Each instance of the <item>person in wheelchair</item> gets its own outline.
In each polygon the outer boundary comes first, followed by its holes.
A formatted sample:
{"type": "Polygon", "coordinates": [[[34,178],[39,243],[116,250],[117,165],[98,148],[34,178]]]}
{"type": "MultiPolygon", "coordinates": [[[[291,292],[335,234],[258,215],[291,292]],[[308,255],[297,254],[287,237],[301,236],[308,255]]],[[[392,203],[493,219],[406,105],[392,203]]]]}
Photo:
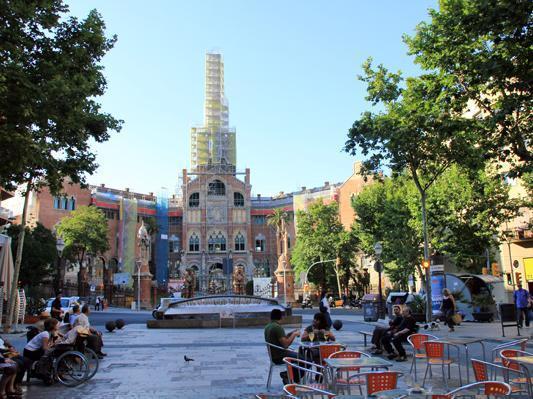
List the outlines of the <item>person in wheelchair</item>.
{"type": "Polygon", "coordinates": [[[54,318],[49,318],[44,321],[44,331],[41,332],[33,337],[26,345],[23,352],[23,355],[28,364],[39,360],[45,353],[47,351],[54,346],[54,342],[58,335],[57,335],[59,327],[59,321],[54,318]]]}
{"type": "Polygon", "coordinates": [[[76,319],[72,327],[83,327],[89,330],[91,332],[87,337],[87,346],[94,351],[97,355],[99,359],[101,359],[108,354],[102,352],[103,342],[101,333],[95,329],[91,327],[88,317],[90,313],[90,307],[86,304],[81,308],[81,313],[76,319]]]}

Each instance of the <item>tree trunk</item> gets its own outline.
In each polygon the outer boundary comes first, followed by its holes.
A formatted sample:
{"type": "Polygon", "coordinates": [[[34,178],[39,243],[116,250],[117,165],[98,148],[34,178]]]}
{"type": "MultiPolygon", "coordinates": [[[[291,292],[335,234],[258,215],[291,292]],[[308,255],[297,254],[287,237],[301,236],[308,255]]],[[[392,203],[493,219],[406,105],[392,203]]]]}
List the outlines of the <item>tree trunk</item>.
{"type": "Polygon", "coordinates": [[[342,298],[342,293],[340,281],[339,274],[339,270],[335,265],[335,270],[337,282],[338,288],[339,298],[342,298]]]}
{"type": "Polygon", "coordinates": [[[28,202],[30,193],[31,183],[31,178],[27,184],[24,196],[24,202],[21,223],[22,228],[18,238],[16,258],[10,296],[9,297],[9,306],[8,313],[4,327],[4,332],[9,334],[15,314],[15,308],[18,292],[18,280],[20,272],[24,244],[28,202]]]}
{"type": "MultiPolygon", "coordinates": [[[[422,220],[423,231],[424,247],[424,260],[429,260],[429,247],[427,227],[426,201],[426,194],[425,190],[420,192],[421,196],[422,220]]],[[[432,306],[431,283],[431,275],[430,268],[426,268],[426,277],[425,281],[426,287],[426,322],[432,322],[432,306]]]]}

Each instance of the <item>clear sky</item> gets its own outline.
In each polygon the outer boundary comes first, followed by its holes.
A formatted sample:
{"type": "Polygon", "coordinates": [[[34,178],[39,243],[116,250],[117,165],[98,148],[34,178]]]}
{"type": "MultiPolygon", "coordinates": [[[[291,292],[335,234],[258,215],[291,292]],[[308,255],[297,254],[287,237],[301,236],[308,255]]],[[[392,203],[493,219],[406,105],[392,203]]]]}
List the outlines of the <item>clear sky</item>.
{"type": "Polygon", "coordinates": [[[125,121],[122,131],[107,142],[96,146],[100,167],[88,182],[121,189],[128,187],[134,191],[158,193],[164,185],[172,193],[178,186],[178,175],[182,168],[190,168],[189,137],[190,127],[203,122],[204,57],[206,51],[217,50],[223,53],[225,64],[225,92],[229,101],[230,123],[237,131],[237,161],[239,169],[251,168],[252,192],[267,195],[298,190],[301,186],[314,187],[326,182],[342,182],[350,175],[355,158],[341,151],[351,124],[369,106],[364,101],[365,87],[355,79],[365,58],[372,56],[375,61],[409,74],[417,71],[401,39],[402,33],[412,33],[417,23],[427,18],[427,8],[436,6],[437,1],[351,0],[340,1],[284,0],[165,0],[68,0],[72,15],[83,17],[95,7],[106,21],[108,35],[117,34],[118,42],[103,60],[109,89],[101,100],[104,110],[125,121]]]}

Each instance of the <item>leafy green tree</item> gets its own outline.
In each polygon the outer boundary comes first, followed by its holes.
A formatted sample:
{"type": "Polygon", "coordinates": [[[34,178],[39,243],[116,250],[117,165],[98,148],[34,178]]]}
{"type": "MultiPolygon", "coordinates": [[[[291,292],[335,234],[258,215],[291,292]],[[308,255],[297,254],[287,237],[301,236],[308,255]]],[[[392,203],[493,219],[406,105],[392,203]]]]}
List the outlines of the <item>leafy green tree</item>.
{"type": "MultiPolygon", "coordinates": [[[[22,285],[32,288],[37,286],[47,279],[54,276],[59,272],[56,269],[57,256],[56,241],[51,231],[38,222],[33,229],[26,227],[26,238],[23,245],[23,259],[20,270],[19,279],[22,285]]],[[[18,244],[18,238],[22,229],[21,225],[12,225],[8,228],[7,233],[12,239],[12,250],[15,251],[18,244]]]]}
{"type": "Polygon", "coordinates": [[[329,261],[328,263],[321,263],[312,268],[307,277],[310,282],[321,283],[323,290],[328,286],[337,285],[340,296],[341,292],[340,280],[342,274],[344,282],[350,275],[350,270],[353,265],[354,257],[357,246],[357,238],[349,232],[345,231],[339,219],[337,203],[325,204],[320,201],[311,204],[306,211],[298,211],[297,216],[298,239],[292,253],[291,260],[297,273],[305,272],[313,263],[329,261]]]}
{"type": "MultiPolygon", "coordinates": [[[[95,156],[90,147],[91,142],[103,142],[109,139],[110,131],[119,131],[122,123],[101,110],[97,98],[104,94],[107,86],[100,63],[103,57],[114,45],[116,37],[106,38],[104,21],[94,9],[83,21],[73,17],[67,18],[68,7],[60,0],[27,1],[23,0],[11,0],[0,5],[0,160],[0,186],[12,189],[19,185],[24,186],[24,202],[21,224],[26,226],[28,193],[47,185],[54,194],[60,191],[65,178],[74,183],[84,183],[87,174],[92,174],[96,168],[95,156]]],[[[21,229],[15,262],[14,281],[18,279],[22,257],[25,229],[21,229]]],[[[8,319],[4,330],[10,330],[14,312],[16,290],[11,293],[8,319]]]]}
{"type": "Polygon", "coordinates": [[[283,224],[287,223],[289,219],[287,212],[280,208],[273,209],[273,213],[268,216],[267,223],[270,226],[275,229],[276,233],[276,253],[279,257],[280,253],[281,255],[282,249],[280,246],[280,240],[282,229],[283,224]]]}
{"type": "Polygon", "coordinates": [[[430,21],[420,23],[413,36],[404,38],[409,47],[409,53],[416,56],[415,60],[424,70],[437,71],[442,88],[452,100],[454,112],[462,113],[468,110],[476,115],[478,123],[474,125],[480,145],[484,150],[486,156],[511,164],[511,173],[516,174],[533,170],[531,143],[533,139],[532,116],[533,103],[531,61],[533,57],[533,35],[532,30],[533,2],[526,0],[439,0],[439,10],[430,10],[430,21]]]}
{"type": "MultiPolygon", "coordinates": [[[[80,265],[80,270],[83,261],[88,254],[96,255],[102,254],[109,249],[108,238],[107,240],[108,227],[107,220],[103,212],[99,209],[93,206],[83,206],[73,211],[69,216],[63,217],[57,226],[57,233],[65,242],[65,256],[69,257],[80,265]]],[[[78,288],[79,292],[83,291],[82,283],[80,274],[78,274],[78,288]]]]}
{"type": "MultiPolygon", "coordinates": [[[[419,196],[424,242],[424,258],[429,259],[429,239],[427,225],[427,199],[428,191],[435,181],[441,175],[455,162],[469,163],[479,169],[480,155],[477,149],[475,136],[470,133],[472,125],[478,123],[473,119],[465,119],[450,112],[450,97],[443,91],[439,77],[435,74],[428,74],[413,78],[403,79],[399,73],[390,73],[382,64],[373,70],[370,59],[363,66],[365,75],[359,79],[367,83],[367,100],[380,107],[376,112],[365,111],[349,130],[348,139],[345,145],[345,150],[353,155],[358,155],[360,150],[367,158],[363,163],[363,173],[377,174],[384,168],[390,168],[393,174],[408,172],[417,189],[419,196]]],[[[427,302],[431,301],[431,286],[426,282],[427,302]]],[[[431,319],[431,306],[427,305],[427,320],[431,319]]]]}

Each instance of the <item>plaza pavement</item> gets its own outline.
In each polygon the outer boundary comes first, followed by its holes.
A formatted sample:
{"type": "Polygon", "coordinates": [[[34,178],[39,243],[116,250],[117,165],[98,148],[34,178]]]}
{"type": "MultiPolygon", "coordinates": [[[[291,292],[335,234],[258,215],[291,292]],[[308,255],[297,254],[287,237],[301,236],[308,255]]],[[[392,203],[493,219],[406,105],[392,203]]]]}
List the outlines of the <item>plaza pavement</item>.
{"type": "MultiPolygon", "coordinates": [[[[106,358],[102,360],[97,374],[90,382],[75,388],[67,388],[57,384],[46,388],[39,380],[33,380],[27,390],[26,399],[57,399],[96,398],[100,399],[137,398],[252,398],[258,393],[266,392],[265,385],[268,368],[268,360],[261,328],[229,329],[149,330],[143,324],[127,325],[124,330],[104,334],[106,358]],[[183,359],[184,354],[196,360],[188,364],[183,359]]],[[[431,333],[440,337],[482,337],[488,339],[487,354],[501,340],[510,339],[515,336],[517,330],[507,329],[505,339],[501,338],[500,324],[494,323],[465,323],[450,334],[445,327],[431,333]]],[[[361,330],[371,331],[374,323],[364,323],[361,316],[343,316],[336,317],[344,321],[344,328],[336,333],[338,341],[355,350],[364,350],[362,336],[356,331],[361,330]]],[[[273,376],[271,392],[280,392],[282,387],[278,369],[273,376]]],[[[408,362],[394,364],[394,369],[409,374],[410,358],[408,362]]],[[[449,387],[459,386],[457,370],[452,366],[452,377],[449,381],[449,387]]],[[[436,371],[430,384],[436,389],[442,387],[442,380],[436,371]]],[[[481,358],[480,345],[472,345],[470,357],[481,358]]],[[[523,335],[531,337],[533,328],[521,330],[523,335]]],[[[312,316],[304,314],[304,325],[309,324],[312,316]]],[[[419,377],[423,376],[424,365],[420,362],[419,377]]]]}

